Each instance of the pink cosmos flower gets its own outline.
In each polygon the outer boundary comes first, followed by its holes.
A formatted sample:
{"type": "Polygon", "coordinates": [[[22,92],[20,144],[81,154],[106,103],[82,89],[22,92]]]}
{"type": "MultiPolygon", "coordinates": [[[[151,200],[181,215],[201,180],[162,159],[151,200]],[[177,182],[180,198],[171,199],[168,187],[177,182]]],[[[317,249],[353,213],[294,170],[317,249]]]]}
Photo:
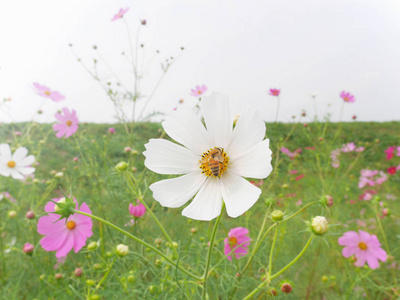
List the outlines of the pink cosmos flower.
{"type": "Polygon", "coordinates": [[[76,115],[76,111],[72,109],[72,112],[69,112],[68,108],[64,107],[62,110],[64,114],[58,113],[55,114],[55,118],[59,120],[60,122],[61,123],[54,124],[53,127],[53,131],[58,131],[56,135],[57,138],[60,138],[65,135],[65,138],[67,138],[74,134],[77,131],[78,127],[79,121],[76,115]]]}
{"type": "Polygon", "coordinates": [[[123,17],[125,13],[129,10],[129,6],[128,8],[124,9],[121,8],[117,14],[110,20],[113,21],[114,21],[119,19],[123,17]]]}
{"type": "Polygon", "coordinates": [[[302,205],[302,199],[299,199],[296,203],[295,202],[296,206],[298,206],[302,205]]]}
{"type": "Polygon", "coordinates": [[[379,184],[380,185],[388,179],[388,176],[382,171],[379,172],[380,177],[379,177],[375,179],[375,183],[379,184]]]}
{"type": "Polygon", "coordinates": [[[380,266],[378,260],[385,262],[387,258],[387,253],[382,249],[378,239],[375,235],[370,235],[369,233],[359,230],[359,233],[352,231],[347,232],[341,237],[338,240],[339,245],[344,246],[342,253],[343,256],[347,258],[355,254],[357,260],[355,266],[359,267],[363,267],[366,261],[371,269],[376,269],[380,266]]]}
{"type": "Polygon", "coordinates": [[[396,156],[400,156],[400,146],[397,147],[397,152],[396,156]]]}
{"type": "Polygon", "coordinates": [[[36,89],[36,93],[41,96],[47,98],[49,98],[55,102],[59,102],[65,99],[65,96],[61,95],[58,91],[53,91],[49,88],[47,86],[43,86],[38,83],[34,82],[33,84],[36,89]]]}
{"type": "MultiPolygon", "coordinates": [[[[67,221],[63,220],[57,221],[59,219],[60,215],[54,213],[55,205],[53,202],[48,202],[45,207],[45,211],[49,214],[47,216],[43,216],[38,220],[37,229],[39,233],[46,236],[41,239],[40,243],[44,250],[49,251],[56,251],[56,257],[58,258],[65,257],[73,248],[76,254],[86,243],[86,239],[92,236],[92,221],[90,217],[84,216],[76,213],[70,216],[67,221]]],[[[79,210],[77,202],[74,197],[74,202],[77,204],[75,209],[90,214],[92,214],[87,204],[83,202],[79,210]]],[[[58,202],[63,198],[58,199],[52,199],[53,201],[58,202]]]]}
{"type": "Polygon", "coordinates": [[[207,90],[207,87],[204,85],[200,86],[198,85],[194,88],[196,89],[191,89],[191,94],[189,94],[195,97],[199,97],[203,95],[207,90]]]}
{"type": "Polygon", "coordinates": [[[243,227],[237,227],[232,229],[231,229],[229,233],[228,234],[228,238],[224,239],[224,254],[226,255],[228,260],[230,261],[232,260],[231,251],[234,250],[235,258],[238,259],[243,256],[245,256],[248,252],[248,247],[250,244],[251,239],[249,236],[248,238],[249,230],[243,227]]]}
{"type": "Polygon", "coordinates": [[[355,144],[352,141],[351,143],[345,144],[343,146],[341,150],[341,151],[345,153],[349,152],[353,152],[356,148],[355,144]]]}
{"type": "Polygon", "coordinates": [[[390,147],[389,147],[384,151],[386,155],[386,159],[388,160],[392,159],[393,155],[394,157],[394,153],[396,149],[396,147],[394,146],[390,147]]]}
{"type": "Polygon", "coordinates": [[[389,167],[387,170],[387,171],[390,175],[394,175],[396,172],[397,171],[395,166],[391,166],[393,167],[389,167]]]}
{"type": "Polygon", "coordinates": [[[340,95],[341,98],[346,102],[355,102],[355,98],[354,95],[353,95],[348,92],[342,91],[340,95]]]}
{"type": "Polygon", "coordinates": [[[302,174],[298,176],[294,179],[297,181],[301,180],[301,179],[306,175],[302,174]]]}
{"type": "Polygon", "coordinates": [[[270,89],[269,91],[269,95],[273,96],[277,96],[276,97],[280,95],[280,90],[278,89],[273,88],[275,89],[270,89]]]}
{"type": "Polygon", "coordinates": [[[144,205],[138,200],[137,201],[137,205],[136,206],[130,203],[129,206],[129,213],[133,216],[138,218],[144,215],[146,211],[146,209],[144,205]]]}

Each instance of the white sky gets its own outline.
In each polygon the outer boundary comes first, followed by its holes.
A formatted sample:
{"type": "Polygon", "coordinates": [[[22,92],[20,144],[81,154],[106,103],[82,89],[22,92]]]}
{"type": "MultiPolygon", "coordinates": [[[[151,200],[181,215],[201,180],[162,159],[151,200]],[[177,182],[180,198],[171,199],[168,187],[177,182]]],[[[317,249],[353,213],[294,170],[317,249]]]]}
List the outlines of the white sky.
{"type": "MultiPolygon", "coordinates": [[[[168,112],[178,105],[179,98],[185,100],[184,106],[191,107],[196,99],[189,95],[191,88],[198,84],[206,84],[209,89],[207,93],[218,91],[229,96],[238,111],[244,105],[254,106],[265,121],[275,121],[276,99],[268,95],[269,88],[281,88],[281,102],[280,121],[290,121],[292,115],[299,115],[303,109],[314,116],[314,108],[310,93],[317,92],[316,102],[319,118],[330,111],[333,120],[338,120],[342,101],[338,94],[344,89],[355,95],[356,102],[345,105],[343,120],[349,121],[354,113],[362,121],[381,121],[400,120],[400,2],[395,0],[339,0],[331,1],[311,0],[299,1],[291,0],[243,1],[230,0],[220,1],[212,0],[186,1],[168,0],[126,1],[72,0],[66,1],[44,0],[22,0],[18,1],[0,1],[0,99],[11,97],[12,101],[0,106],[0,122],[23,121],[30,120],[43,102],[44,115],[35,118],[42,122],[53,122],[55,110],[65,107],[77,109],[80,121],[103,123],[115,121],[115,112],[112,104],[102,89],[76,60],[68,44],[72,42],[75,53],[90,67],[97,56],[92,47],[97,44],[99,52],[119,76],[123,84],[133,88],[132,68],[120,52],[130,53],[127,31],[123,20],[109,21],[121,8],[130,7],[124,18],[128,23],[134,41],[141,19],[147,19],[147,25],[141,28],[139,41],[146,45],[138,55],[145,58],[140,63],[146,64],[157,48],[161,52],[143,75],[142,93],[148,96],[161,74],[159,62],[170,56],[178,56],[182,45],[185,49],[165,77],[146,112],[159,111],[168,112]],[[32,89],[32,82],[38,82],[64,94],[68,98],[58,104],[48,99],[44,101],[32,89]]],[[[117,82],[101,61],[98,72],[104,81],[117,82]]],[[[140,100],[138,104],[139,110],[144,100],[140,100]]]]}

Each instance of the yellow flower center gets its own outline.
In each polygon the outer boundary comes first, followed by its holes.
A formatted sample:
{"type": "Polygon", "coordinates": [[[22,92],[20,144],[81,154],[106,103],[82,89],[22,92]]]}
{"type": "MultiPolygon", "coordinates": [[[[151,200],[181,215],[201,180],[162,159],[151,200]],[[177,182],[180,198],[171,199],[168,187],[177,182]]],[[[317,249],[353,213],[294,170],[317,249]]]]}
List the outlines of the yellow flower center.
{"type": "Polygon", "coordinates": [[[76,226],[76,223],[74,221],[70,220],[71,221],[68,221],[66,225],[69,230],[73,230],[76,226]]]}
{"type": "Polygon", "coordinates": [[[14,168],[16,165],[15,161],[12,161],[12,160],[8,162],[7,165],[9,168],[14,168]]]}
{"type": "Polygon", "coordinates": [[[199,94],[203,93],[199,90],[198,93],[199,94]]]}
{"type": "Polygon", "coordinates": [[[223,148],[215,147],[210,149],[202,154],[202,159],[198,162],[200,162],[200,169],[202,169],[202,173],[209,177],[213,177],[218,178],[226,171],[229,162],[229,158],[223,148]]]}
{"type": "Polygon", "coordinates": [[[364,242],[360,242],[358,245],[361,250],[366,250],[368,248],[366,244],[364,242]]]}
{"type": "Polygon", "coordinates": [[[349,98],[348,97],[344,97],[344,101],[347,101],[345,102],[349,101],[349,98]]]}
{"type": "Polygon", "coordinates": [[[47,96],[50,96],[51,94],[51,92],[47,90],[44,92],[47,96]]]}
{"type": "Polygon", "coordinates": [[[66,123],[67,126],[71,126],[72,125],[72,121],[68,120],[66,123]]]}
{"type": "Polygon", "coordinates": [[[236,237],[233,237],[229,238],[229,240],[230,244],[234,246],[235,245],[237,244],[237,238],[236,237]]]}

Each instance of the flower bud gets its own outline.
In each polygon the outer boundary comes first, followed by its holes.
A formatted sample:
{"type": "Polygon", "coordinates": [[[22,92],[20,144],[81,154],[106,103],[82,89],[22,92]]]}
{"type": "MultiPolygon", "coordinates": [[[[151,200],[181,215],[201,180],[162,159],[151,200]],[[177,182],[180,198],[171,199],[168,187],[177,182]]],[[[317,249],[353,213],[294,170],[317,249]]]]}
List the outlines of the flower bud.
{"type": "Polygon", "coordinates": [[[134,276],[133,275],[129,275],[127,278],[127,282],[133,284],[131,283],[135,283],[136,280],[134,276]]]}
{"type": "Polygon", "coordinates": [[[33,249],[34,251],[34,247],[33,245],[29,243],[25,243],[23,247],[23,251],[25,254],[32,255],[33,249]]]}
{"type": "Polygon", "coordinates": [[[102,269],[102,265],[98,263],[95,263],[93,266],[94,270],[98,270],[102,269]]]}
{"type": "Polygon", "coordinates": [[[54,176],[57,178],[63,178],[64,175],[63,172],[57,172],[54,176]]]}
{"type": "Polygon", "coordinates": [[[76,268],[74,272],[74,276],[77,277],[81,277],[82,276],[83,270],[80,268],[76,268]]]}
{"type": "Polygon", "coordinates": [[[129,165],[125,162],[119,162],[115,167],[117,170],[122,172],[123,171],[127,170],[128,166],[129,165]]]}
{"type": "MultiPolygon", "coordinates": [[[[54,208],[54,212],[57,212],[61,210],[60,206],[57,205],[59,204],[55,204],[54,208]]],[[[60,199],[57,203],[62,204],[62,203],[66,203],[66,198],[64,197],[60,199]]]]}
{"type": "Polygon", "coordinates": [[[328,223],[325,217],[319,216],[312,218],[311,227],[312,231],[317,235],[321,235],[325,234],[328,230],[328,223]]]}
{"type": "Polygon", "coordinates": [[[281,221],[283,219],[283,215],[284,215],[282,211],[278,210],[274,210],[271,215],[273,221],[276,222],[281,221]]]}
{"type": "Polygon", "coordinates": [[[115,128],[112,127],[108,129],[108,131],[110,134],[114,134],[115,132],[115,128]]]}
{"type": "Polygon", "coordinates": [[[74,157],[73,160],[74,162],[78,162],[79,160],[79,158],[78,157],[74,157]]]}
{"type": "Polygon", "coordinates": [[[116,253],[118,256],[123,257],[129,254],[129,247],[125,245],[121,244],[119,244],[116,248],[116,253]]]}
{"type": "Polygon", "coordinates": [[[327,282],[329,280],[328,276],[324,275],[321,277],[321,279],[323,282],[327,282]]]}
{"type": "Polygon", "coordinates": [[[92,286],[95,285],[95,281],[90,279],[88,279],[87,281],[86,279],[86,283],[88,286],[92,286]]]}
{"type": "Polygon", "coordinates": [[[292,285],[291,287],[290,283],[284,283],[283,285],[282,283],[281,290],[282,292],[287,294],[292,292],[292,285]]]}
{"type": "Polygon", "coordinates": [[[389,216],[391,213],[390,209],[386,208],[384,208],[383,207],[382,212],[383,217],[389,216]]]}
{"type": "Polygon", "coordinates": [[[30,219],[34,219],[35,215],[33,211],[28,211],[26,214],[26,218],[30,219]]]}
{"type": "Polygon", "coordinates": [[[97,242],[92,241],[94,242],[90,242],[87,247],[87,248],[89,251],[93,251],[97,249],[98,247],[98,246],[97,242]]]}
{"type": "Polygon", "coordinates": [[[124,150],[124,152],[129,153],[127,152],[131,152],[132,149],[129,147],[125,147],[124,150]]]}
{"type": "Polygon", "coordinates": [[[61,273],[56,273],[55,276],[56,279],[59,280],[63,278],[63,274],[61,273]]]}
{"type": "Polygon", "coordinates": [[[321,198],[320,202],[323,206],[332,207],[333,205],[333,199],[330,195],[326,195],[321,198]]]}
{"type": "Polygon", "coordinates": [[[41,181],[39,179],[35,178],[31,181],[35,184],[37,184],[41,181]]]}
{"type": "Polygon", "coordinates": [[[17,212],[13,210],[12,210],[8,212],[8,217],[11,218],[15,218],[17,216],[17,212]]]}

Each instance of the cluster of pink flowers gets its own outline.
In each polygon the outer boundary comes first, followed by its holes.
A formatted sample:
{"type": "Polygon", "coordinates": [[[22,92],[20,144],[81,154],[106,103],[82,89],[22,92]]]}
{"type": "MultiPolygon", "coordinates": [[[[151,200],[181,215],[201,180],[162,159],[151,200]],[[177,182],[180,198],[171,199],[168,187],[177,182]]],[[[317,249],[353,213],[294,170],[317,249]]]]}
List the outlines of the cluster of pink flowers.
{"type": "Polygon", "coordinates": [[[359,172],[362,174],[360,175],[358,187],[362,188],[366,186],[373,186],[377,184],[380,185],[388,179],[388,177],[383,171],[373,170],[364,169],[359,172]],[[379,174],[379,177],[376,176],[379,174]]]}
{"type": "Polygon", "coordinates": [[[352,142],[345,144],[342,145],[342,148],[336,149],[331,151],[330,157],[331,159],[331,164],[333,168],[338,168],[340,165],[339,157],[342,152],[344,153],[353,152],[360,152],[364,151],[364,147],[356,147],[356,145],[352,142]]]}
{"type": "Polygon", "coordinates": [[[381,245],[376,235],[370,235],[370,234],[359,229],[359,233],[352,231],[347,232],[342,235],[338,240],[339,245],[345,246],[342,251],[342,255],[347,258],[354,255],[356,259],[356,263],[354,265],[358,267],[362,267],[365,265],[366,261],[371,269],[377,269],[379,266],[379,260],[383,262],[387,261],[387,253],[381,247],[381,245]]]}
{"type": "Polygon", "coordinates": [[[292,152],[288,149],[284,147],[280,148],[281,152],[285,154],[292,159],[293,159],[301,153],[302,153],[302,149],[300,148],[297,149],[292,152]]]}
{"type": "Polygon", "coordinates": [[[384,151],[386,155],[386,159],[389,160],[391,160],[393,157],[396,151],[397,151],[396,156],[400,156],[400,146],[391,146],[389,147],[384,151]]]}

